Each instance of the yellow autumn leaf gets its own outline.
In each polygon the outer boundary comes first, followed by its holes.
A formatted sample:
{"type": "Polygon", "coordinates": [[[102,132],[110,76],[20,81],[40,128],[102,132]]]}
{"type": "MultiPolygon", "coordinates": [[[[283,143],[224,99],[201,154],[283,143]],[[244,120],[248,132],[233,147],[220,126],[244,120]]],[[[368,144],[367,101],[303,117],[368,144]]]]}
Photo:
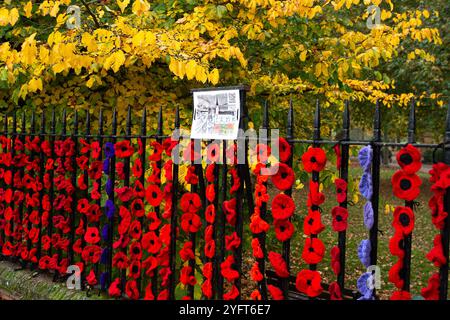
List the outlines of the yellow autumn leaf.
{"type": "Polygon", "coordinates": [[[137,15],[139,16],[149,11],[150,10],[150,6],[148,2],[145,0],[135,0],[132,6],[132,12],[137,15]]]}
{"type": "Polygon", "coordinates": [[[186,75],[188,80],[192,80],[196,75],[197,71],[196,72],[197,66],[197,65],[196,61],[192,60],[190,60],[186,65],[186,75]]]}
{"type": "Polygon", "coordinates": [[[28,84],[28,91],[31,92],[35,92],[38,90],[42,91],[43,89],[42,79],[40,78],[34,78],[30,80],[28,84]]]}
{"type": "Polygon", "coordinates": [[[307,61],[306,60],[307,55],[307,51],[305,50],[306,51],[302,51],[300,55],[300,60],[303,62],[307,61]]]}
{"type": "Polygon", "coordinates": [[[219,72],[217,68],[215,68],[209,73],[208,77],[209,81],[214,85],[216,85],[219,81],[219,72]]]}
{"type": "Polygon", "coordinates": [[[125,55],[123,51],[121,50],[119,50],[114,53],[114,62],[112,66],[112,70],[116,73],[125,62],[125,55]]]}
{"type": "Polygon", "coordinates": [[[129,5],[130,1],[131,0],[117,0],[117,3],[122,13],[123,13],[127,6],[129,5]]]}
{"type": "Polygon", "coordinates": [[[28,1],[26,5],[23,8],[25,16],[25,17],[30,18],[32,15],[32,2],[30,1],[28,1]]]}
{"type": "Polygon", "coordinates": [[[196,70],[195,78],[199,81],[205,84],[208,79],[208,77],[204,67],[200,65],[197,65],[196,70]]]}
{"type": "Polygon", "coordinates": [[[18,21],[19,17],[19,10],[18,12],[17,8],[14,8],[9,11],[9,24],[10,22],[11,26],[14,26],[17,21],[18,21]]]}
{"type": "Polygon", "coordinates": [[[356,204],[359,202],[359,197],[357,193],[354,193],[353,196],[353,203],[356,204]]]}

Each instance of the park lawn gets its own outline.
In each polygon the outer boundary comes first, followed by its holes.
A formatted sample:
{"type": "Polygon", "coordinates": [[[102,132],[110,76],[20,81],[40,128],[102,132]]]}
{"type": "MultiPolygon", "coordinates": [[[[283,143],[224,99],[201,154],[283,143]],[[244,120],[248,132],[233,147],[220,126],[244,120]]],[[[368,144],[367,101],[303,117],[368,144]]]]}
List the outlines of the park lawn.
{"type": "MultiPolygon", "coordinates": [[[[413,233],[411,277],[411,290],[412,296],[420,296],[420,290],[427,285],[427,280],[431,274],[437,270],[425,256],[432,246],[433,239],[437,232],[432,224],[428,203],[431,193],[428,173],[424,170],[419,174],[423,182],[420,196],[416,200],[420,203],[416,212],[415,228],[413,233]]],[[[379,224],[378,265],[381,271],[381,288],[377,291],[381,299],[388,299],[395,288],[388,280],[388,273],[390,268],[396,261],[396,257],[391,256],[389,249],[389,239],[393,236],[392,217],[392,212],[385,213],[385,205],[404,205],[403,201],[395,198],[392,192],[390,179],[395,170],[390,168],[383,168],[381,172],[379,224]]],[[[363,210],[364,200],[361,196],[359,202],[349,207],[349,226],[347,230],[346,265],[345,287],[356,291],[356,282],[359,276],[365,271],[357,256],[357,248],[361,240],[368,239],[369,233],[363,224],[363,210]]],[[[325,203],[321,206],[323,210],[322,215],[323,223],[328,227],[318,236],[325,244],[327,251],[323,260],[318,266],[318,270],[322,272],[323,281],[328,284],[336,279],[330,267],[330,249],[337,244],[337,233],[331,229],[331,210],[336,204],[334,187],[325,189],[326,198],[325,203]]],[[[303,227],[303,219],[307,212],[306,204],[307,188],[299,190],[294,190],[293,197],[297,207],[296,213],[292,220],[297,230],[291,240],[291,274],[296,274],[299,270],[309,267],[301,260],[301,255],[305,237],[302,233],[303,227]]],[[[281,244],[276,240],[272,227],[268,234],[267,245],[268,251],[273,250],[281,253],[281,244]]],[[[244,271],[248,271],[253,262],[247,239],[244,246],[244,271]]],[[[243,293],[246,299],[255,287],[254,283],[244,276],[243,285],[243,293]]],[[[349,176],[359,178],[361,174],[360,168],[352,167],[349,171],[349,176]]],[[[270,188],[271,199],[277,191],[270,188]]],[[[248,227],[245,234],[250,235],[248,227]]]]}

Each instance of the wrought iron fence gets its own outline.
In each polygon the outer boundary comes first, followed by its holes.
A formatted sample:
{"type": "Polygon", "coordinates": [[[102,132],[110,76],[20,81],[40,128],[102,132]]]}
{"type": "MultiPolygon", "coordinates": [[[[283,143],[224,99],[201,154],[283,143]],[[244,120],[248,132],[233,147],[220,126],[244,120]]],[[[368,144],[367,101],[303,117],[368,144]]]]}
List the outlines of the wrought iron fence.
{"type": "MultiPolygon", "coordinates": [[[[337,255],[334,260],[339,263],[334,284],[321,283],[314,294],[303,288],[301,282],[291,271],[291,237],[282,240],[281,258],[274,263],[268,256],[266,232],[247,227],[257,219],[264,226],[264,221],[271,221],[272,209],[268,200],[262,200],[257,193],[270,187],[270,180],[252,176],[247,157],[244,164],[226,165],[227,157],[234,156],[235,141],[222,141],[218,148],[222,163],[215,157],[206,164],[180,165],[172,160],[172,153],[177,143],[163,133],[163,113],[159,111],[157,131],[147,134],[147,113],[143,110],[139,134],[132,133],[132,112],[128,108],[125,135],[118,135],[117,112],[113,111],[112,128],[105,128],[102,110],[98,116],[98,132],[92,133],[90,114],[86,113],[84,130],[78,114],[74,113],[69,133],[66,112],[61,115],[61,129],[58,133],[55,109],[51,114],[49,131],[45,112],[41,114],[39,129],[35,112],[29,120],[24,113],[19,121],[16,113],[3,116],[4,128],[1,136],[0,171],[0,241],[2,258],[14,261],[25,267],[54,274],[54,281],[66,279],[68,265],[80,267],[83,290],[95,288],[108,292],[110,296],[137,299],[173,299],[177,298],[242,299],[243,263],[243,244],[246,232],[250,232],[252,243],[262,251],[255,255],[252,278],[258,287],[251,295],[254,299],[283,298],[287,299],[332,298],[356,299],[363,295],[346,287],[346,256],[357,253],[346,252],[346,229],[337,232],[337,255]],[[272,267],[266,265],[269,259],[272,267]]],[[[415,143],[415,109],[412,103],[409,119],[407,143],[382,142],[380,105],[375,106],[373,138],[369,140],[350,140],[350,107],[345,103],[342,126],[343,136],[339,141],[323,139],[320,135],[320,107],[317,103],[314,119],[312,140],[297,140],[294,135],[294,109],[291,103],[287,116],[286,140],[291,152],[284,162],[290,169],[297,162],[296,145],[310,145],[315,148],[334,145],[339,155],[339,179],[349,181],[350,146],[371,146],[373,154],[370,165],[374,193],[369,200],[373,209],[373,224],[369,231],[370,252],[369,265],[376,265],[378,258],[378,218],[380,198],[380,160],[382,147],[403,147],[407,144],[420,148],[444,148],[444,164],[450,164],[450,116],[448,120],[443,144],[415,143]]],[[[446,260],[438,265],[438,299],[447,300],[450,219],[445,214],[439,226],[441,255],[446,260]]],[[[412,233],[403,237],[399,292],[410,292],[412,233]]],[[[442,199],[441,214],[450,210],[450,195],[447,188],[442,199]]],[[[261,128],[270,130],[268,107],[266,103],[261,128]]],[[[312,272],[307,275],[314,277],[320,261],[303,268],[312,272]]],[[[311,179],[314,184],[320,182],[320,172],[312,169],[311,179]]],[[[292,184],[278,193],[292,197],[292,184]]],[[[175,112],[175,130],[180,127],[178,108],[175,112]]],[[[414,200],[407,200],[404,206],[414,211],[414,200]]],[[[318,232],[307,235],[311,242],[320,237],[318,232]]],[[[349,204],[346,198],[337,205],[345,210],[349,204]]],[[[320,212],[320,206],[313,203],[309,210],[320,212]]],[[[245,113],[240,123],[243,128],[247,119],[245,113]]],[[[296,215],[304,204],[296,203],[296,215]]],[[[305,280],[308,286],[316,279],[305,280]]],[[[289,226],[289,217],[282,221],[289,226]]],[[[302,229],[297,222],[296,233],[302,229]]],[[[241,98],[245,106],[245,92],[241,98]]]]}

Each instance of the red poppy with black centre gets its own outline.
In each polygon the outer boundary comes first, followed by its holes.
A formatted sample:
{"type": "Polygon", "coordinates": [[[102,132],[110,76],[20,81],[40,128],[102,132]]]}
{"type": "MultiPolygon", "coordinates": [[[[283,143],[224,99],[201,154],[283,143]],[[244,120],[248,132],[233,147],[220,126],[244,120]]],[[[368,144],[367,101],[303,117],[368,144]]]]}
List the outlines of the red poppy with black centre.
{"type": "Polygon", "coordinates": [[[134,186],[133,191],[135,196],[139,198],[144,198],[145,196],[145,190],[143,185],[139,180],[135,180],[134,182],[134,186]]]}
{"type": "Polygon", "coordinates": [[[88,174],[91,179],[96,180],[100,179],[102,175],[103,165],[101,161],[96,161],[92,162],[88,170],[88,174]]]}
{"type": "Polygon", "coordinates": [[[115,149],[115,153],[116,157],[120,158],[124,158],[131,157],[131,156],[134,152],[134,149],[129,140],[125,140],[115,143],[114,147],[115,149]]]}
{"type": "Polygon", "coordinates": [[[348,210],[345,208],[338,206],[337,206],[332,209],[332,219],[333,217],[332,223],[332,227],[334,231],[339,232],[346,230],[348,225],[347,222],[348,214],[348,210]]]}
{"type": "Polygon", "coordinates": [[[138,198],[133,201],[131,205],[131,212],[133,216],[137,218],[142,217],[143,217],[145,213],[144,206],[142,199],[140,199],[138,198]]]}
{"type": "Polygon", "coordinates": [[[429,206],[431,210],[430,211],[433,225],[438,229],[441,230],[444,228],[446,219],[448,214],[444,210],[443,197],[441,196],[433,195],[430,199],[428,203],[429,206]]]}
{"type": "Polygon", "coordinates": [[[84,236],[85,241],[90,244],[95,244],[99,242],[100,241],[100,237],[98,228],[94,227],[88,227],[84,236]]]}
{"type": "Polygon", "coordinates": [[[96,245],[89,245],[84,248],[82,254],[82,259],[87,263],[95,263],[99,262],[101,254],[101,250],[102,251],[100,247],[96,245]]]}
{"type": "Polygon", "coordinates": [[[309,190],[308,194],[307,205],[308,207],[319,206],[325,201],[325,196],[323,193],[318,190],[320,186],[318,182],[314,181],[311,178],[309,185],[309,190]]]}
{"type": "Polygon", "coordinates": [[[159,161],[161,160],[161,156],[164,149],[162,145],[159,142],[155,141],[151,141],[153,142],[149,145],[152,147],[151,152],[151,153],[148,158],[149,161],[159,161]]]}
{"type": "Polygon", "coordinates": [[[186,213],[196,213],[200,210],[201,206],[201,200],[199,195],[195,193],[186,193],[181,197],[180,204],[181,210],[186,213]]]}
{"type": "Polygon", "coordinates": [[[129,252],[131,260],[141,260],[142,258],[142,247],[140,242],[135,242],[132,242],[129,248],[129,252]]]}
{"type": "Polygon", "coordinates": [[[129,229],[129,233],[130,237],[137,240],[141,238],[142,230],[141,224],[139,220],[134,220],[130,225],[129,229]]]}
{"type": "Polygon", "coordinates": [[[312,235],[316,235],[322,232],[325,228],[325,227],[322,223],[321,219],[321,215],[319,211],[317,210],[308,210],[308,215],[305,217],[304,222],[304,234],[309,236],[312,235]]]}
{"type": "Polygon", "coordinates": [[[338,203],[342,203],[346,201],[347,197],[347,183],[344,179],[338,178],[336,180],[335,178],[336,194],[336,199],[338,203]]]}
{"type": "Polygon", "coordinates": [[[147,201],[151,206],[156,207],[160,205],[161,203],[163,198],[163,194],[160,188],[156,185],[150,184],[147,188],[145,192],[145,197],[147,201]]]}
{"type": "Polygon", "coordinates": [[[132,169],[133,176],[137,178],[141,177],[143,173],[142,162],[140,158],[136,158],[138,159],[135,159],[133,164],[132,169]]]}
{"type": "Polygon", "coordinates": [[[277,239],[278,240],[282,242],[289,240],[292,236],[295,230],[294,226],[290,221],[286,219],[287,220],[275,220],[274,223],[275,235],[277,239]]]}
{"type": "Polygon", "coordinates": [[[205,211],[205,219],[207,223],[212,224],[213,224],[215,220],[216,212],[214,204],[212,204],[208,206],[205,211]]]}
{"type": "Polygon", "coordinates": [[[214,183],[215,181],[215,172],[216,164],[214,163],[212,163],[208,165],[206,169],[206,175],[205,173],[206,180],[210,183],[214,183]]]}
{"type": "Polygon", "coordinates": [[[274,169],[276,173],[273,175],[271,177],[272,182],[276,188],[282,191],[283,191],[287,190],[291,188],[295,180],[295,178],[293,170],[287,165],[283,163],[278,163],[273,166],[273,170],[274,169]]]}
{"type": "Polygon", "coordinates": [[[128,297],[132,300],[138,300],[140,295],[139,292],[139,290],[137,286],[137,282],[134,280],[128,280],[125,286],[125,292],[128,297]]]}
{"type": "Polygon", "coordinates": [[[405,240],[404,236],[402,232],[395,232],[393,237],[390,239],[389,244],[389,249],[391,254],[400,258],[403,258],[405,253],[405,240]]]}
{"type": "Polygon", "coordinates": [[[321,148],[315,147],[309,147],[307,151],[302,155],[302,160],[303,166],[305,170],[306,171],[310,173],[314,171],[319,172],[323,170],[326,164],[327,159],[326,156],[325,152],[321,148]]]}
{"type": "Polygon", "coordinates": [[[215,251],[215,241],[213,240],[208,240],[210,241],[206,241],[206,243],[204,249],[205,256],[210,259],[214,257],[215,251]]]}
{"type": "Polygon", "coordinates": [[[157,230],[161,223],[161,219],[158,216],[156,212],[152,211],[147,214],[147,218],[149,221],[148,227],[150,231],[152,231],[157,230]]]}
{"type": "Polygon", "coordinates": [[[192,242],[190,241],[188,241],[184,243],[183,247],[179,252],[180,257],[182,261],[187,261],[195,258],[194,251],[193,253],[192,242]]]}
{"type": "Polygon", "coordinates": [[[419,149],[410,144],[409,144],[403,148],[397,153],[396,158],[399,165],[405,173],[409,174],[413,174],[419,171],[422,165],[421,160],[421,153],[419,149]]]}
{"type": "Polygon", "coordinates": [[[277,194],[273,199],[271,205],[273,218],[276,219],[282,220],[290,218],[293,214],[295,210],[295,205],[293,200],[290,196],[280,193],[282,194],[277,194]]]}
{"type": "Polygon", "coordinates": [[[405,275],[405,271],[403,267],[403,263],[402,259],[400,259],[390,268],[388,276],[389,282],[393,283],[398,289],[402,288],[404,284],[405,275]]]}
{"type": "Polygon", "coordinates": [[[393,186],[393,192],[396,197],[407,201],[411,201],[417,198],[420,192],[421,180],[416,174],[406,174],[403,170],[398,170],[392,177],[391,181],[393,186]]]}
{"type": "Polygon", "coordinates": [[[216,196],[215,192],[215,188],[214,184],[209,184],[206,188],[206,197],[209,202],[214,202],[215,196],[216,196]]]}
{"type": "Polygon", "coordinates": [[[214,163],[219,161],[220,157],[220,148],[219,144],[215,143],[212,143],[207,146],[207,151],[206,149],[207,155],[207,159],[210,163],[214,163]]]}
{"type": "Polygon", "coordinates": [[[394,216],[392,225],[396,231],[396,232],[400,232],[405,235],[409,235],[413,231],[415,218],[414,213],[409,207],[407,207],[399,206],[395,208],[393,216],[394,216]]]}
{"type": "Polygon", "coordinates": [[[310,270],[302,270],[297,274],[296,283],[296,289],[300,292],[304,293],[310,297],[316,297],[320,295],[323,291],[321,284],[321,277],[319,272],[310,270]]]}
{"type": "Polygon", "coordinates": [[[302,255],[302,259],[308,264],[315,264],[319,263],[323,259],[325,252],[325,247],[323,243],[320,239],[316,238],[308,238],[305,240],[305,244],[302,255]]]}
{"type": "Polygon", "coordinates": [[[187,233],[193,233],[198,232],[202,224],[200,216],[194,213],[192,213],[186,212],[188,213],[184,213],[181,217],[181,229],[187,233]]]}
{"type": "Polygon", "coordinates": [[[140,277],[141,273],[141,262],[138,260],[132,260],[129,266],[128,271],[128,275],[130,278],[137,279],[140,277]]]}
{"type": "Polygon", "coordinates": [[[156,254],[161,248],[162,244],[155,232],[151,231],[146,233],[142,236],[141,243],[143,249],[152,254],[156,254]]]}
{"type": "Polygon", "coordinates": [[[279,157],[281,162],[288,162],[291,156],[291,147],[288,141],[284,138],[280,137],[277,144],[279,151],[279,157]]]}

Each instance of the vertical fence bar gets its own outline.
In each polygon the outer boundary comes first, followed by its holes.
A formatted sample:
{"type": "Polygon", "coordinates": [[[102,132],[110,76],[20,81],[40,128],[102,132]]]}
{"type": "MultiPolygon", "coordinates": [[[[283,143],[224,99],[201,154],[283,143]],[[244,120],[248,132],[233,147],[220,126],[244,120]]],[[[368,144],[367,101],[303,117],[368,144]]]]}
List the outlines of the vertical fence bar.
{"type": "MultiPolygon", "coordinates": [[[[49,214],[49,220],[47,234],[50,238],[52,237],[53,227],[54,200],[54,167],[50,168],[49,176],[50,182],[49,199],[51,207],[49,214]]],[[[51,159],[55,159],[54,144],[55,140],[56,128],[55,108],[52,109],[51,128],[50,130],[51,134],[49,140],[50,141],[51,155],[51,159]]],[[[53,245],[50,242],[50,246],[48,252],[48,256],[52,256],[53,245]]]]}
{"type": "MultiPolygon", "coordinates": [[[[108,264],[107,268],[108,272],[108,286],[112,283],[113,270],[112,264],[113,256],[113,252],[114,230],[115,218],[116,214],[113,214],[109,222],[108,243],[108,264]]],[[[116,159],[115,154],[110,158],[109,171],[109,179],[114,183],[115,181],[116,163],[116,159]]],[[[117,111],[115,108],[113,111],[112,125],[112,129],[111,133],[113,138],[110,140],[113,144],[116,142],[117,128],[117,111]]],[[[111,192],[108,196],[108,200],[115,204],[115,193],[111,192]]]]}
{"type": "MultiPolygon", "coordinates": [[[[14,110],[13,115],[13,123],[11,139],[11,151],[12,157],[14,160],[15,152],[15,139],[17,135],[17,114],[16,110],[14,110]]],[[[9,238],[10,242],[14,245],[14,235],[13,237],[14,229],[14,219],[11,219],[10,224],[10,229],[12,233],[9,238]]],[[[11,174],[13,178],[15,175],[15,166],[11,164],[11,174]]],[[[14,179],[12,179],[11,188],[14,195],[15,189],[14,179]]],[[[14,212],[14,202],[11,202],[11,207],[14,212]]]]}
{"type": "MultiPolygon", "coordinates": [[[[321,139],[320,134],[321,119],[320,112],[320,104],[318,98],[316,101],[316,105],[314,117],[313,134],[313,147],[319,147],[319,144],[315,143],[321,139]]],[[[312,181],[315,182],[320,183],[319,175],[320,175],[318,171],[313,171],[312,174],[312,181]]],[[[310,264],[308,269],[313,270],[313,271],[317,269],[317,265],[315,264],[310,264]]],[[[318,236],[316,235],[311,235],[311,238],[315,238],[318,236]]],[[[313,208],[316,209],[318,208],[313,208]]]]}
{"type": "MultiPolygon", "coordinates": [[[[44,185],[39,193],[39,203],[41,204],[39,207],[39,236],[36,255],[38,261],[40,260],[42,251],[42,219],[43,213],[42,202],[45,194],[45,190],[44,185]]],[[[39,178],[41,183],[43,184],[44,174],[44,170],[46,161],[44,161],[45,157],[45,154],[42,147],[40,149],[40,165],[39,178]]],[[[45,111],[42,111],[41,117],[40,128],[39,136],[41,145],[46,138],[45,133],[45,111]]]]}
{"type": "MultiPolygon", "coordinates": [[[[76,191],[77,181],[77,166],[76,159],[78,151],[78,113],[75,109],[74,115],[72,133],[72,138],[74,142],[74,149],[75,151],[71,158],[72,168],[73,166],[73,171],[71,177],[71,182],[76,191]]],[[[75,242],[75,231],[76,227],[77,207],[77,192],[75,191],[72,196],[72,210],[70,222],[71,226],[70,234],[69,257],[69,265],[75,264],[74,257],[73,245],[75,242]]]]}
{"type": "MultiPolygon", "coordinates": [[[[173,174],[172,199],[170,233],[170,257],[169,261],[170,269],[169,282],[168,280],[169,288],[169,300],[173,300],[175,299],[176,259],[176,246],[177,228],[178,200],[178,175],[179,170],[178,166],[179,162],[179,155],[177,148],[176,148],[173,155],[174,159],[173,166],[173,174]]],[[[179,108],[177,105],[175,116],[175,123],[174,127],[175,131],[178,131],[180,127],[179,108]]]]}
{"type": "MultiPolygon", "coordinates": [[[[294,139],[294,111],[292,98],[291,96],[289,103],[289,108],[287,118],[287,126],[286,137],[290,147],[291,153],[289,158],[286,164],[292,168],[293,164],[294,150],[295,145],[292,143],[292,139],[294,139]]],[[[282,251],[282,255],[287,265],[288,272],[290,273],[290,255],[291,239],[283,242],[282,251]]],[[[289,278],[281,278],[281,287],[283,291],[283,295],[286,300],[289,292],[289,278]]],[[[292,187],[286,190],[285,194],[292,197],[292,187]]],[[[289,218],[289,222],[293,219],[289,218]]]]}
{"type": "MultiPolygon", "coordinates": [[[[142,169],[142,173],[140,177],[139,176],[139,181],[141,182],[144,189],[145,189],[145,172],[146,168],[145,164],[146,160],[146,139],[145,137],[147,133],[146,124],[146,108],[144,107],[141,120],[141,137],[139,138],[142,145],[142,153],[140,156],[141,163],[142,169]]],[[[138,291],[141,292],[142,284],[142,275],[140,274],[136,282],[137,284],[138,291]]],[[[144,221],[145,215],[139,218],[140,225],[144,227],[144,221]]],[[[156,291],[151,290],[154,294],[156,291]]],[[[154,272],[155,275],[158,272],[154,272]]],[[[141,240],[140,238],[139,241],[141,240]]]]}
{"type": "MultiPolygon", "coordinates": [[[[90,113],[88,109],[86,112],[85,127],[84,129],[85,139],[87,143],[91,143],[91,137],[90,139],[91,131],[91,124],[90,113]]],[[[89,179],[88,168],[86,168],[83,172],[83,182],[86,187],[84,191],[83,198],[88,199],[89,203],[90,196],[89,187],[89,179]]],[[[88,219],[86,215],[82,213],[81,217],[85,230],[87,230],[88,224],[88,219]]],[[[84,248],[86,244],[85,238],[83,235],[81,238],[82,247],[84,248]]],[[[81,275],[83,279],[85,275],[84,269],[81,275]]],[[[90,163],[89,163],[88,167],[92,164],[90,163]]]]}
{"type": "MultiPolygon", "coordinates": [[[[34,109],[31,116],[31,124],[30,131],[31,135],[30,139],[34,138],[34,135],[36,131],[36,118],[35,120],[36,115],[34,109]]],[[[32,246],[32,242],[30,238],[28,236],[27,243],[27,251],[30,252],[32,246]]],[[[27,211],[28,217],[30,216],[33,210],[33,206],[29,206],[27,211]]],[[[28,230],[31,230],[32,226],[32,224],[30,220],[28,220],[28,225],[27,223],[28,230]]],[[[31,156],[34,161],[36,153],[33,149],[31,152],[31,156]]],[[[30,196],[34,195],[32,190],[29,192],[30,196]]],[[[36,174],[33,174],[33,178],[36,179],[36,174]]]]}
{"type": "MultiPolygon", "coordinates": [[[[411,262],[411,258],[412,236],[412,231],[410,234],[404,237],[404,249],[405,253],[403,259],[403,267],[404,273],[403,271],[404,281],[403,288],[401,288],[405,291],[410,291],[410,284],[411,262]]],[[[415,128],[416,124],[415,117],[415,103],[414,98],[411,102],[411,107],[409,116],[408,131],[408,144],[412,144],[415,143],[415,128]]],[[[405,201],[405,206],[408,207],[414,212],[414,201],[405,201]]]]}
{"type": "MultiPolygon", "coordinates": [[[[26,122],[26,117],[25,112],[22,113],[21,122],[21,131],[19,137],[20,142],[21,140],[23,150],[21,150],[21,154],[25,154],[26,150],[24,146],[25,142],[26,122]]],[[[23,223],[24,213],[24,203],[25,199],[23,199],[20,203],[18,208],[19,214],[19,223],[20,229],[24,227],[23,223]]],[[[25,167],[26,166],[22,165],[19,170],[20,180],[20,190],[25,196],[25,189],[22,182],[25,172],[25,167]]],[[[23,230],[19,229],[20,235],[20,245],[23,245],[23,239],[24,235],[23,230]]],[[[21,259],[20,257],[21,263],[21,267],[24,268],[26,267],[27,263],[26,259],[21,259]]]]}
{"type": "Polygon", "coordinates": [[[218,250],[216,250],[217,259],[216,261],[218,269],[217,297],[220,301],[223,299],[224,289],[224,279],[220,271],[220,264],[224,261],[225,243],[225,213],[223,205],[224,201],[226,201],[227,185],[227,158],[226,154],[227,148],[227,144],[226,140],[222,140],[222,167],[221,178],[222,188],[221,192],[222,196],[222,206],[220,206],[220,215],[218,215],[218,250]]]}
{"type": "MultiPolygon", "coordinates": [[[[99,161],[102,161],[103,149],[103,147],[102,149],[104,137],[103,139],[104,131],[103,110],[101,107],[99,111],[98,126],[98,135],[99,133],[98,141],[100,148],[99,155],[97,159],[95,160],[99,161]]],[[[102,195],[102,177],[101,175],[100,178],[95,181],[98,185],[98,193],[102,195]]],[[[97,278],[99,276],[99,272],[100,264],[98,261],[94,266],[94,272],[97,278]]],[[[102,197],[101,199],[101,196],[98,200],[97,198],[96,204],[101,208],[102,197]]],[[[97,222],[96,221],[95,225],[100,231],[101,224],[101,220],[97,222]]]]}
{"type": "MultiPolygon", "coordinates": [[[[372,142],[373,153],[372,168],[372,172],[373,192],[371,201],[373,209],[374,217],[374,222],[369,234],[371,247],[370,260],[371,265],[377,265],[378,234],[379,230],[378,228],[379,204],[380,171],[380,165],[381,145],[372,142]]],[[[377,101],[375,110],[374,119],[373,142],[381,142],[381,118],[380,103],[381,102],[377,101]]],[[[376,296],[375,293],[374,289],[374,296],[376,296]]]]}
{"type": "MultiPolygon", "coordinates": [[[[6,113],[4,115],[4,125],[3,134],[7,139],[8,135],[8,117],[6,113]]],[[[1,228],[0,231],[0,237],[2,245],[2,247],[1,249],[3,249],[3,246],[6,241],[5,235],[4,228],[1,228]]],[[[5,148],[2,147],[2,153],[8,152],[8,145],[7,142],[5,148]]],[[[2,180],[1,185],[3,189],[6,189],[6,184],[4,181],[4,179],[0,179],[2,180]]],[[[0,253],[0,259],[2,259],[4,258],[3,251],[4,250],[1,250],[0,253]]],[[[2,165],[2,167],[4,167],[5,172],[7,169],[5,165],[2,165]]]]}
{"type": "MultiPolygon", "coordinates": [[[[440,267],[439,272],[440,283],[439,290],[439,300],[447,300],[448,288],[448,269],[450,234],[450,216],[446,216],[444,224],[444,227],[441,231],[441,237],[443,250],[443,254],[446,259],[447,263],[440,267]]],[[[447,114],[445,134],[445,139],[444,160],[447,165],[450,165],[450,102],[448,105],[447,114]]],[[[444,206],[445,212],[450,212],[450,188],[447,188],[444,199],[444,206]]]]}
{"type": "MultiPolygon", "coordinates": [[[[346,232],[345,230],[338,233],[338,245],[340,253],[339,259],[340,265],[340,271],[337,277],[337,282],[342,291],[345,287],[345,269],[346,241],[346,232]]],[[[350,148],[349,144],[341,144],[341,157],[340,178],[348,182],[349,149],[350,148]]],[[[343,141],[350,141],[350,118],[349,103],[346,99],[344,108],[343,119],[343,141]]],[[[344,202],[340,203],[340,207],[347,208],[348,204],[347,197],[344,202]]]]}

